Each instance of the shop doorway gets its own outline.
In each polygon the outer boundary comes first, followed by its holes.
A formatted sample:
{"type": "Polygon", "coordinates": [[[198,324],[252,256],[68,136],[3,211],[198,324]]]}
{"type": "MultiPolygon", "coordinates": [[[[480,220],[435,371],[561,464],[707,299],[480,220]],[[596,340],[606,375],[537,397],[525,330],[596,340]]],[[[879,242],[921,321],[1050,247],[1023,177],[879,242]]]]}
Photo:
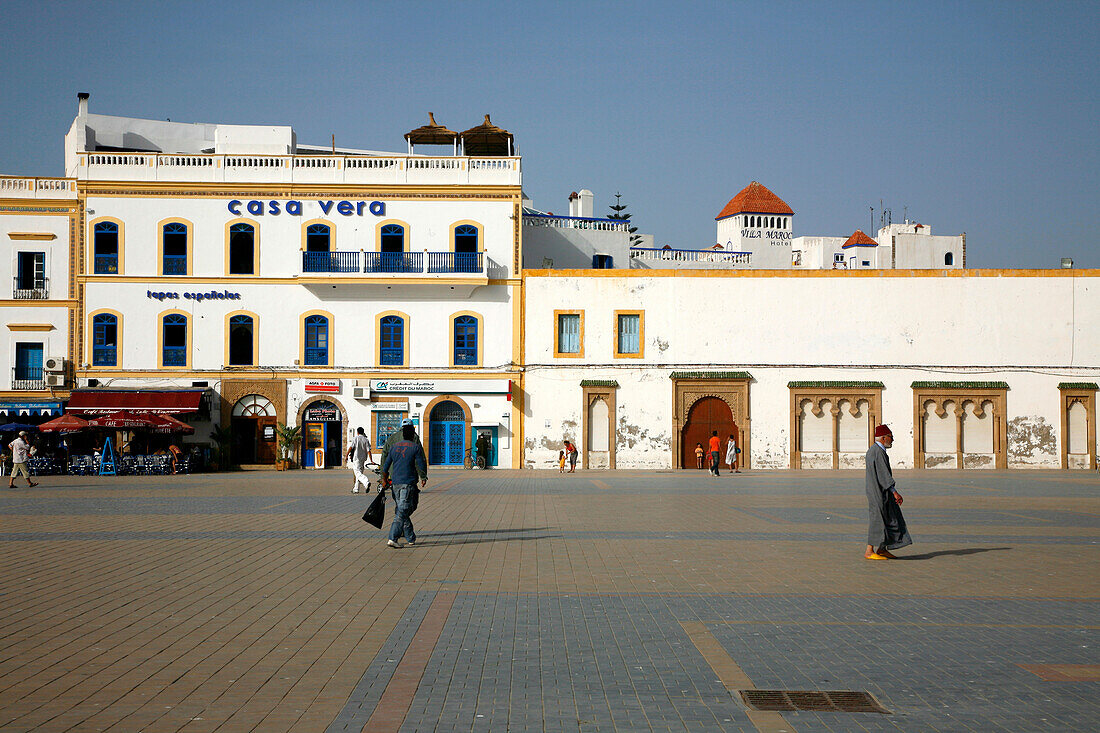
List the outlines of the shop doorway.
{"type": "Polygon", "coordinates": [[[342,466],[342,431],[341,427],[342,417],[339,407],[329,401],[318,401],[309,405],[303,414],[303,428],[302,435],[303,457],[302,465],[307,468],[321,467],[326,468],[342,466]]]}
{"type": "Polygon", "coordinates": [[[433,465],[454,466],[463,466],[466,447],[465,422],[465,412],[459,404],[449,400],[440,402],[432,409],[429,419],[429,463],[433,465]]]}
{"type": "Polygon", "coordinates": [[[681,468],[696,468],[696,445],[701,443],[706,455],[704,466],[709,465],[709,439],[716,430],[721,441],[721,457],[724,465],[725,459],[725,449],[728,437],[732,433],[737,441],[738,446],[741,446],[741,437],[729,406],[725,401],[718,397],[708,396],[700,399],[693,404],[690,410],[687,421],[682,431],[680,445],[681,449],[680,462],[681,468]]]}
{"type": "Polygon", "coordinates": [[[483,435],[487,436],[489,448],[489,454],[486,460],[488,466],[495,467],[498,465],[498,426],[484,426],[475,428],[475,446],[478,439],[483,435]]]}
{"type": "Polygon", "coordinates": [[[275,409],[269,399],[261,395],[252,394],[244,396],[234,404],[230,425],[233,443],[233,459],[239,464],[274,464],[276,456],[276,418],[275,409]]]}

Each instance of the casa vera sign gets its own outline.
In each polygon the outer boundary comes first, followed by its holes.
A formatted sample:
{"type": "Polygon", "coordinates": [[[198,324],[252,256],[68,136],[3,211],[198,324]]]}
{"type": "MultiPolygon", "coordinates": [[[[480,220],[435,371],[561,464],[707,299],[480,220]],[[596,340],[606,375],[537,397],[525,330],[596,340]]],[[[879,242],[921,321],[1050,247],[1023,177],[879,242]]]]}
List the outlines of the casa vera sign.
{"type": "Polygon", "coordinates": [[[322,215],[330,216],[333,212],[343,216],[364,216],[365,212],[375,216],[385,216],[386,207],[383,201],[319,200],[251,200],[245,201],[233,199],[227,205],[228,211],[238,217],[246,213],[255,216],[269,215],[274,216],[284,213],[293,216],[302,216],[307,208],[317,207],[322,215]]]}

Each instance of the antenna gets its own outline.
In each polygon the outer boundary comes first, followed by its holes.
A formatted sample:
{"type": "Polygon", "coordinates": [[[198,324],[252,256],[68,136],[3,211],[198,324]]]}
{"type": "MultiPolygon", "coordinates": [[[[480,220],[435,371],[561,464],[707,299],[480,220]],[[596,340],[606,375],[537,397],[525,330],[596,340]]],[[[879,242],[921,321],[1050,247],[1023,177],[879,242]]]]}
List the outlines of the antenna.
{"type": "Polygon", "coordinates": [[[908,216],[907,212],[908,208],[906,204],[903,208],[903,218],[905,223],[907,224],[908,222],[908,216]]]}
{"type": "Polygon", "coordinates": [[[870,212],[870,227],[872,234],[874,231],[874,209],[873,205],[869,206],[870,212]]]}

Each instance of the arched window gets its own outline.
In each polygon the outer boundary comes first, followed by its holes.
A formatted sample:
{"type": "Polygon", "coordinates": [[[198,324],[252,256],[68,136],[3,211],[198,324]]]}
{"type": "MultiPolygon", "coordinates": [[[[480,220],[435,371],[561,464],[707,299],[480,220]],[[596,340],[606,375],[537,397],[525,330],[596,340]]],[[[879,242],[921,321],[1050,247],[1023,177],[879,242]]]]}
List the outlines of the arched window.
{"type": "Polygon", "coordinates": [[[180,314],[170,314],[163,317],[162,334],[162,367],[187,367],[187,317],[180,314]]]}
{"type": "Polygon", "coordinates": [[[396,224],[389,224],[382,227],[380,234],[381,239],[380,244],[381,252],[404,252],[404,227],[396,224]]]}
{"type": "Polygon", "coordinates": [[[330,247],[331,231],[329,226],[322,224],[313,224],[307,227],[306,238],[306,251],[311,252],[330,252],[330,247]]]}
{"type": "Polygon", "coordinates": [[[454,365],[459,366],[477,366],[478,323],[476,318],[468,315],[456,317],[453,322],[454,336],[454,365]]]}
{"type": "Polygon", "coordinates": [[[386,366],[400,366],[404,364],[404,321],[400,316],[384,316],[380,322],[380,364],[386,366]]]}
{"type": "Polygon", "coordinates": [[[479,272],[478,261],[478,228],[471,225],[459,225],[454,231],[455,272],[479,272]]]}
{"type": "Polygon", "coordinates": [[[169,222],[162,227],[162,275],[188,275],[187,256],[187,243],[188,239],[187,226],[179,222],[169,222]]]}
{"type": "Polygon", "coordinates": [[[255,229],[252,225],[244,223],[232,224],[229,230],[229,265],[228,272],[232,275],[255,275],[255,229]]]}
{"type": "Polygon", "coordinates": [[[953,266],[953,252],[947,252],[944,257],[944,264],[947,266],[953,266]]]}
{"type": "Polygon", "coordinates": [[[314,315],[305,318],[305,365],[327,365],[329,361],[329,323],[328,318],[318,315],[314,315]]]}
{"type": "Polygon", "coordinates": [[[99,366],[112,367],[117,365],[118,322],[116,316],[111,314],[100,314],[93,317],[92,328],[93,345],[92,352],[92,366],[99,366]]]}
{"type": "Polygon", "coordinates": [[[229,365],[254,365],[253,345],[254,341],[254,322],[252,317],[244,315],[235,315],[229,319],[229,365]]]}
{"type": "Polygon", "coordinates": [[[117,274],[119,270],[119,232],[118,225],[113,222],[99,222],[94,226],[93,235],[93,244],[94,274],[117,274]]]}

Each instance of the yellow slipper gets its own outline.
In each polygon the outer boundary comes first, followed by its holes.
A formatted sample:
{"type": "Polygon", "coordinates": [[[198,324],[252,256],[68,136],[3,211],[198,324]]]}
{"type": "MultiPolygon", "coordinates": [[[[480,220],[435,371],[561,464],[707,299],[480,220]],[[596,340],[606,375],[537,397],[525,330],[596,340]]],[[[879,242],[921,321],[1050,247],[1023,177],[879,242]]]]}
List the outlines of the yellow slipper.
{"type": "Polygon", "coordinates": [[[877,553],[872,553],[864,555],[865,559],[874,560],[885,560],[890,559],[885,556],[877,553]]]}

